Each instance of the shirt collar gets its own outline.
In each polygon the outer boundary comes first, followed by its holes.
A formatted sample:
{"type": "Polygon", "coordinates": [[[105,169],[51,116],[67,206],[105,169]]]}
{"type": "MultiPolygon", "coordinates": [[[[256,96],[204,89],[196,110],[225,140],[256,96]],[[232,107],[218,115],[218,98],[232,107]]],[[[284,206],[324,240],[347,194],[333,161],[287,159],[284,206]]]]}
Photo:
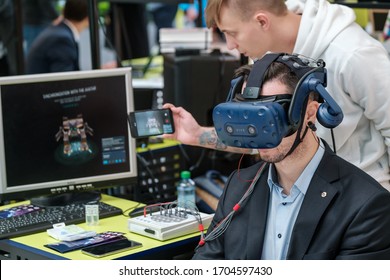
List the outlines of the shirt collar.
{"type": "MultiPolygon", "coordinates": [[[[294,184],[295,187],[299,189],[299,191],[305,194],[309,186],[311,180],[324,154],[324,149],[322,145],[320,144],[315,154],[309,163],[294,184]]],[[[274,165],[275,164],[271,164],[269,169],[268,176],[268,184],[271,190],[274,185],[279,186],[276,171],[274,165]]]]}
{"type": "Polygon", "coordinates": [[[73,36],[76,42],[79,42],[80,40],[80,35],[77,29],[76,28],[69,20],[65,19],[63,21],[71,30],[73,34],[73,36]]]}

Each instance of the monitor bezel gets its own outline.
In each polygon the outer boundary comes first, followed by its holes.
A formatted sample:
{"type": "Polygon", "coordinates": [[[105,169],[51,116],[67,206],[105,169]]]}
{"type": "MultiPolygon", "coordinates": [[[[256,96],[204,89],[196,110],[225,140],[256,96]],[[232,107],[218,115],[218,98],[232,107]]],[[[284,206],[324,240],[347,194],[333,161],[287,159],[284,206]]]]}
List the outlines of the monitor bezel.
{"type": "MultiPolygon", "coordinates": [[[[3,119],[3,114],[2,105],[0,108],[0,203],[11,200],[25,200],[40,195],[57,194],[67,192],[80,191],[99,190],[126,185],[131,185],[137,182],[138,176],[136,150],[136,144],[135,139],[131,137],[129,126],[127,126],[127,134],[129,146],[128,149],[128,157],[130,169],[125,172],[85,177],[74,178],[63,180],[22,185],[9,187],[7,184],[5,151],[4,142],[3,119]]],[[[132,71],[131,67],[123,67],[125,68],[102,69],[39,74],[14,76],[0,77],[0,105],[2,101],[2,87],[8,85],[59,81],[84,79],[106,77],[123,76],[125,80],[127,92],[126,102],[127,114],[134,110],[134,96],[132,82],[132,71]]]]}

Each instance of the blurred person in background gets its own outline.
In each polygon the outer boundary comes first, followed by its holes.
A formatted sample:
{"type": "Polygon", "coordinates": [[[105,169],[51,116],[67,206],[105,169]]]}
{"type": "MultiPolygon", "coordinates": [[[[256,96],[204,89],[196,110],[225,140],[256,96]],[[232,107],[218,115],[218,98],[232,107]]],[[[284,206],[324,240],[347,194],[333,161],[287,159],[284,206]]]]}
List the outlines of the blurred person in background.
{"type": "Polygon", "coordinates": [[[16,44],[17,42],[15,34],[15,19],[13,5],[13,0],[0,0],[0,76],[16,75],[17,73],[16,64],[17,66],[17,49],[16,44]]]}
{"type": "Polygon", "coordinates": [[[63,10],[63,19],[59,24],[50,26],[40,33],[33,43],[27,56],[26,65],[26,70],[27,74],[45,73],[69,71],[73,71],[80,70],[79,63],[79,49],[78,45],[81,32],[89,26],[88,13],[88,0],[67,0],[63,10]]]}
{"type": "Polygon", "coordinates": [[[57,11],[58,0],[23,0],[23,6],[22,10],[23,14],[23,28],[24,46],[25,54],[27,54],[32,43],[39,34],[47,27],[51,25],[60,23],[62,18],[58,10],[57,11]]]}

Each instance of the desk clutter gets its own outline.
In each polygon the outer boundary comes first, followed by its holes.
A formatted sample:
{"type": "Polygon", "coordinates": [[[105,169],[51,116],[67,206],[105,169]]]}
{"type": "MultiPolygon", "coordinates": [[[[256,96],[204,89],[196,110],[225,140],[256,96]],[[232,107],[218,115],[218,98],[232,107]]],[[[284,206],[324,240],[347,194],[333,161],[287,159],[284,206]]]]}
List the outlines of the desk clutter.
{"type": "Polygon", "coordinates": [[[91,246],[101,244],[115,240],[119,239],[124,238],[124,233],[118,232],[108,231],[106,232],[100,233],[88,238],[86,238],[70,241],[64,241],[56,242],[43,245],[46,247],[54,250],[61,253],[64,253],[72,251],[77,250],[91,246]]]}
{"type": "Polygon", "coordinates": [[[73,241],[82,239],[96,236],[98,234],[94,231],[88,231],[78,226],[73,224],[69,225],[65,225],[65,223],[58,223],[60,224],[55,224],[54,223],[53,228],[47,230],[48,235],[58,240],[63,241],[73,241]]]}
{"type": "MultiPolygon", "coordinates": [[[[123,258],[130,259],[164,259],[188,257],[197,245],[204,237],[205,233],[211,222],[213,215],[202,213],[193,205],[185,205],[185,207],[177,207],[177,201],[152,204],[143,204],[142,213],[138,210],[142,204],[138,202],[108,195],[104,195],[101,202],[114,207],[121,212],[116,215],[105,218],[103,212],[99,211],[99,226],[89,227],[85,217],[79,222],[59,222],[58,226],[54,220],[42,224],[45,226],[38,228],[33,225],[34,231],[19,231],[14,229],[10,234],[3,230],[9,226],[10,220],[18,218],[21,222],[29,220],[36,220],[37,212],[51,212],[51,208],[60,211],[61,207],[41,207],[32,205],[30,201],[17,203],[0,209],[0,225],[2,232],[0,243],[1,250],[0,259],[90,259],[90,257],[109,257],[106,259],[119,259],[123,258]],[[133,229],[133,224],[148,224],[143,228],[148,230],[140,233],[133,229]],[[122,250],[129,250],[137,249],[124,254],[122,250]],[[136,217],[136,219],[129,219],[129,217],[136,217]],[[111,258],[107,254],[114,254],[111,258]]],[[[85,205],[78,211],[84,211],[85,205]]]]}
{"type": "Polygon", "coordinates": [[[144,215],[138,216],[128,219],[128,227],[129,231],[163,241],[199,231],[203,237],[204,230],[208,228],[213,218],[213,214],[208,214],[198,211],[196,207],[179,207],[176,202],[170,202],[168,203],[164,203],[146,206],[144,209],[144,215]]]}

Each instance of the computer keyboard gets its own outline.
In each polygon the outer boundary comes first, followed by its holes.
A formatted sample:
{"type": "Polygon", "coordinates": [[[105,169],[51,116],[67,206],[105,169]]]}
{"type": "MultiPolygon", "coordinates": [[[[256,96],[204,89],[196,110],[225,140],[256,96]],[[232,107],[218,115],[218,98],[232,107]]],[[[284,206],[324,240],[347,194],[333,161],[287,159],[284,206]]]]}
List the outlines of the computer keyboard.
{"type": "MultiPolygon", "coordinates": [[[[85,204],[70,204],[65,206],[55,207],[41,207],[29,204],[31,205],[22,205],[9,210],[1,211],[3,215],[0,215],[0,239],[12,238],[31,234],[41,232],[53,227],[53,224],[64,223],[67,225],[85,222],[85,204]]],[[[122,214],[122,210],[116,207],[100,201],[99,203],[99,218],[106,218],[122,214]]]]}

